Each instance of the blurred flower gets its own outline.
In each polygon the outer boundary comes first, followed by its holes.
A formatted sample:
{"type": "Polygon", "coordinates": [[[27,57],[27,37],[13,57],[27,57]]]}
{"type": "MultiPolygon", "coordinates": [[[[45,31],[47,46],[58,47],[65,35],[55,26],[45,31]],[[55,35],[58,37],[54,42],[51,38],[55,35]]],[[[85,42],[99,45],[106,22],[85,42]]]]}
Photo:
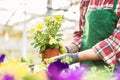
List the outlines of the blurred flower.
{"type": "Polygon", "coordinates": [[[15,80],[13,75],[9,74],[5,74],[4,76],[3,74],[3,79],[1,80],[15,80]]]}
{"type": "Polygon", "coordinates": [[[65,70],[58,76],[58,80],[83,80],[83,78],[85,74],[88,70],[88,67],[85,65],[81,65],[83,66],[77,67],[74,69],[70,69],[70,68],[65,70]]]}
{"type": "Polygon", "coordinates": [[[44,24],[40,23],[39,22],[36,26],[37,31],[38,30],[41,30],[44,26],[44,24]]]}
{"type": "Polygon", "coordinates": [[[67,63],[63,63],[59,60],[57,60],[57,61],[52,63],[48,66],[48,70],[47,74],[50,80],[59,80],[57,79],[60,73],[65,69],[69,68],[69,65],[67,63]]]}
{"type": "Polygon", "coordinates": [[[52,63],[48,66],[48,72],[54,74],[58,75],[62,70],[69,68],[69,65],[66,63],[62,63],[58,58],[58,60],[52,63]]]}
{"type": "Polygon", "coordinates": [[[83,80],[83,77],[88,70],[88,67],[86,65],[82,65],[79,67],[77,67],[74,69],[69,68],[69,65],[67,63],[63,63],[59,60],[58,60],[55,62],[51,63],[48,67],[48,72],[47,73],[49,80],[83,80]]]}
{"type": "Polygon", "coordinates": [[[62,21],[63,23],[63,15],[53,15],[53,17],[56,21],[57,22],[61,23],[62,21]]]}
{"type": "Polygon", "coordinates": [[[11,61],[5,62],[0,64],[0,73],[10,73],[15,75],[18,76],[22,77],[23,76],[27,74],[29,68],[21,63],[17,61],[9,60],[11,61]]]}
{"type": "Polygon", "coordinates": [[[48,22],[48,24],[51,20],[51,18],[52,17],[48,16],[44,18],[44,22],[48,22]]]}
{"type": "Polygon", "coordinates": [[[37,73],[40,78],[39,80],[50,80],[48,78],[45,70],[42,70],[37,73]]]}
{"type": "Polygon", "coordinates": [[[115,74],[114,73],[116,80],[120,80],[120,64],[118,64],[115,68],[114,72],[115,74]]]}
{"type": "Polygon", "coordinates": [[[35,29],[33,28],[29,30],[29,33],[32,34],[35,32],[35,29]]]}
{"type": "Polygon", "coordinates": [[[1,54],[0,57],[0,63],[4,61],[5,55],[6,54],[1,54]]]}

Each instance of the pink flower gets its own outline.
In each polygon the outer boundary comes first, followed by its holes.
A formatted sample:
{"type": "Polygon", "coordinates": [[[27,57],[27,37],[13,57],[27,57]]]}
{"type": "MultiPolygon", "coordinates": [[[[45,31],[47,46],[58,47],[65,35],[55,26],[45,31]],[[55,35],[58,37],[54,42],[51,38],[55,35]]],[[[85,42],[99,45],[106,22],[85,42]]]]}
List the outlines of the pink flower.
{"type": "Polygon", "coordinates": [[[9,74],[5,74],[4,76],[3,74],[3,80],[15,80],[13,75],[9,74]]]}

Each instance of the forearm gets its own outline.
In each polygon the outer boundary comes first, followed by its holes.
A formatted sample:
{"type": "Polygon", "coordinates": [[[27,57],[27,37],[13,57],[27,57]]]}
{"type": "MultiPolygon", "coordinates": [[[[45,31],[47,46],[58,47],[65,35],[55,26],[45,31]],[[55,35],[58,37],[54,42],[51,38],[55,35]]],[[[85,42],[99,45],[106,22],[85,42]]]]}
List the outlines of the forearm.
{"type": "Polygon", "coordinates": [[[69,53],[62,55],[54,57],[53,59],[63,59],[67,57],[71,57],[73,61],[72,60],[71,64],[74,63],[81,61],[90,60],[100,60],[101,58],[91,49],[90,49],[76,53],[72,54],[74,53],[69,53]]]}
{"type": "Polygon", "coordinates": [[[96,54],[93,50],[94,49],[87,49],[89,50],[82,51],[78,53],[78,57],[80,61],[91,60],[100,60],[101,59],[99,55],[96,54]]]}

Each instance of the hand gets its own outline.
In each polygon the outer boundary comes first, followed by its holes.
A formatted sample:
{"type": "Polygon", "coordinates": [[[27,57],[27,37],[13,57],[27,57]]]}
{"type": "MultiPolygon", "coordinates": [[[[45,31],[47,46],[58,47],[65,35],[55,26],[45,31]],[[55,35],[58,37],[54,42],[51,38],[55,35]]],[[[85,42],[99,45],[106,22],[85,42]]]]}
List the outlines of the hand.
{"type": "Polygon", "coordinates": [[[68,57],[72,58],[72,62],[69,63],[72,64],[78,62],[79,62],[78,53],[67,53],[59,56],[57,56],[53,58],[57,60],[58,59],[62,60],[66,58],[67,57],[68,57]]]}

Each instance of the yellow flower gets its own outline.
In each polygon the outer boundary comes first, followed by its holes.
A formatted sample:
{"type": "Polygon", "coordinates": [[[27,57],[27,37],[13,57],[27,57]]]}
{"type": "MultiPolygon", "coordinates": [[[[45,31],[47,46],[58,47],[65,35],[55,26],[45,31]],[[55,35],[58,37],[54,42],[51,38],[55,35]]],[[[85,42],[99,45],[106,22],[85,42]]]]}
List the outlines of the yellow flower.
{"type": "Polygon", "coordinates": [[[38,30],[43,28],[44,26],[44,24],[40,23],[39,22],[36,26],[36,30],[37,28],[38,30]]]}
{"type": "Polygon", "coordinates": [[[26,75],[28,71],[28,67],[17,61],[9,60],[11,61],[5,62],[0,64],[0,72],[5,73],[6,72],[14,74],[14,75],[22,77],[22,76],[26,75]]]}
{"type": "Polygon", "coordinates": [[[61,15],[53,15],[53,17],[56,21],[60,23],[63,22],[63,16],[61,15]]]}
{"type": "Polygon", "coordinates": [[[57,42],[50,34],[49,37],[50,39],[49,44],[51,45],[57,43],[57,42]]]}
{"type": "Polygon", "coordinates": [[[49,23],[51,21],[51,17],[49,16],[48,16],[44,18],[44,21],[49,23]]]}
{"type": "Polygon", "coordinates": [[[30,35],[31,34],[35,32],[35,29],[33,28],[29,30],[30,35]]]}
{"type": "Polygon", "coordinates": [[[40,75],[40,80],[49,80],[45,70],[42,70],[36,74],[38,74],[39,77],[40,75]]]}

